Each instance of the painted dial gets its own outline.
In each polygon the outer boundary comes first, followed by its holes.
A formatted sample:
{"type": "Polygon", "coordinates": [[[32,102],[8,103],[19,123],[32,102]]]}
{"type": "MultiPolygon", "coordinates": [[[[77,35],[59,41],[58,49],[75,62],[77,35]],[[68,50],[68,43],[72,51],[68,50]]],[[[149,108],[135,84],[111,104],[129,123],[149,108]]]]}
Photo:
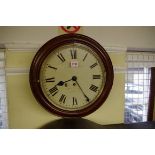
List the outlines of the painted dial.
{"type": "Polygon", "coordinates": [[[85,45],[78,43],[69,43],[71,44],[64,45],[58,48],[53,51],[47,56],[42,64],[40,72],[40,82],[43,93],[46,97],[50,103],[59,108],[65,110],[71,111],[80,110],[85,108],[89,106],[97,100],[104,88],[106,80],[106,74],[104,65],[100,58],[92,49],[85,45]]]}

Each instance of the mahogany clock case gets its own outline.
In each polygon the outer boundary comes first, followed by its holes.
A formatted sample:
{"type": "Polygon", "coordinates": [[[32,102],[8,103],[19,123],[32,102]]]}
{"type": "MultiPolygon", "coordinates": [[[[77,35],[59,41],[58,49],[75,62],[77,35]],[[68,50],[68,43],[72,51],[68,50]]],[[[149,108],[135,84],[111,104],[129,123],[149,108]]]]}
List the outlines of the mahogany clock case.
{"type": "Polygon", "coordinates": [[[82,117],[87,115],[93,112],[99,108],[104,102],[107,98],[111,90],[113,83],[114,76],[113,67],[112,63],[109,56],[104,48],[97,42],[93,39],[87,36],[79,34],[65,34],[56,37],[52,39],[47,42],[39,49],[34,58],[31,65],[30,69],[29,80],[31,89],[34,96],[39,103],[47,110],[53,114],[64,117],[82,117]],[[94,103],[84,109],[72,111],[66,110],[61,109],[53,105],[45,96],[41,88],[40,81],[40,70],[43,63],[46,58],[51,52],[60,47],[66,45],[70,44],[72,43],[79,43],[89,47],[90,48],[99,56],[103,63],[105,68],[106,74],[106,79],[105,83],[104,88],[101,94],[94,103]]]}

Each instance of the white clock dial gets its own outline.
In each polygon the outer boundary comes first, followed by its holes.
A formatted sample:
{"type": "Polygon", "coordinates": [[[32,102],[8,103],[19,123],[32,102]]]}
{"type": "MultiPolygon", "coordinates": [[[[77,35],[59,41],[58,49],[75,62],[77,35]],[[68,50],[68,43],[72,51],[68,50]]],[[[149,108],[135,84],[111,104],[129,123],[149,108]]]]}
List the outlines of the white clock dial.
{"type": "Polygon", "coordinates": [[[96,99],[100,96],[103,90],[106,79],[106,75],[105,68],[103,63],[99,57],[93,50],[86,46],[79,43],[74,43],[72,44],[64,45],[51,52],[48,56],[44,61],[41,67],[40,76],[40,81],[42,90],[47,99],[55,106],[62,109],[71,111],[78,110],[88,107],[90,104],[94,103],[96,99]]]}

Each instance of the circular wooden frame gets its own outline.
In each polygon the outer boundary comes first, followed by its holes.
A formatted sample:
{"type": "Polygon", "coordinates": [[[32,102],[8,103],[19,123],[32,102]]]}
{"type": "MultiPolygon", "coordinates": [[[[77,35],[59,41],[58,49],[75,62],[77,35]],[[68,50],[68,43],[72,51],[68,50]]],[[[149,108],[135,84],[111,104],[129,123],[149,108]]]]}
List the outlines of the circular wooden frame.
{"type": "Polygon", "coordinates": [[[112,88],[114,75],[112,63],[109,56],[105,50],[99,43],[87,36],[79,34],[65,34],[56,37],[50,40],[41,47],[36,54],[32,62],[30,69],[29,79],[32,92],[37,101],[47,110],[52,113],[60,116],[67,117],[82,117],[87,115],[93,112],[99,108],[104,102],[107,98],[112,88]],[[80,110],[70,111],[61,109],[55,106],[47,99],[46,98],[42,91],[40,84],[40,71],[42,64],[47,56],[53,51],[58,48],[64,45],[70,44],[71,43],[79,43],[87,46],[93,50],[101,59],[105,67],[106,73],[106,80],[105,85],[101,94],[96,101],[89,106],[85,108],[80,110]]]}

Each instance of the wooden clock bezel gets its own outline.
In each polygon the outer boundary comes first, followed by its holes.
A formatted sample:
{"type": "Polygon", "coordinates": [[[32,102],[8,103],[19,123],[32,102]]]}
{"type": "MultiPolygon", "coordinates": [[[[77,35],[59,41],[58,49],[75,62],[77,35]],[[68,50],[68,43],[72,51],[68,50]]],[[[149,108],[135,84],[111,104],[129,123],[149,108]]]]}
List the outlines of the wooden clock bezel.
{"type": "Polygon", "coordinates": [[[87,36],[79,34],[66,34],[55,37],[47,42],[39,49],[34,58],[31,65],[30,69],[29,80],[31,89],[34,96],[39,103],[47,110],[53,114],[64,117],[82,117],[87,115],[93,112],[99,108],[104,102],[107,98],[111,90],[113,83],[114,76],[113,67],[112,63],[109,56],[106,51],[99,43],[87,36]],[[106,80],[105,85],[101,94],[96,101],[89,106],[83,109],[79,110],[72,111],[66,110],[61,109],[55,106],[47,99],[46,98],[42,91],[40,84],[40,72],[41,66],[46,57],[53,51],[61,46],[66,45],[71,43],[79,43],[87,46],[92,49],[93,49],[94,53],[95,51],[101,59],[105,67],[106,73],[106,80]]]}

